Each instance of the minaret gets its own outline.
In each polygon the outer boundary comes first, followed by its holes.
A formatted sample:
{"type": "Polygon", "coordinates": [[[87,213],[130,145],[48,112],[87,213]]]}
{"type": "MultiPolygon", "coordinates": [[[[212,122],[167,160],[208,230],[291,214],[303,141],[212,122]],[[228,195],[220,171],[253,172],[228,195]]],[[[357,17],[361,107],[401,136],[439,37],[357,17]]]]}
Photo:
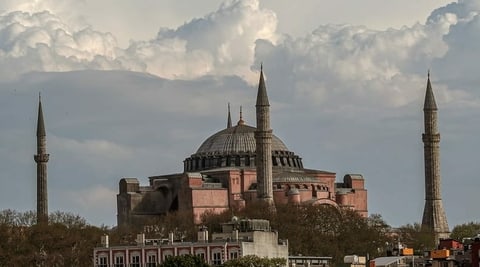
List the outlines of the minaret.
{"type": "Polygon", "coordinates": [[[41,101],[40,94],[39,96],[38,116],[37,125],[37,153],[34,157],[34,159],[37,164],[37,224],[48,224],[48,207],[47,184],[47,163],[49,159],[49,154],[47,154],[46,139],[46,135],[44,122],[41,101]]]}
{"type": "Polygon", "coordinates": [[[244,123],[245,123],[243,119],[242,106],[240,106],[239,121],[238,120],[237,125],[244,125],[244,123]]]}
{"type": "Polygon", "coordinates": [[[424,122],[425,132],[422,136],[424,147],[425,181],[425,204],[422,222],[422,227],[427,231],[432,231],[434,238],[434,242],[438,244],[439,238],[449,238],[449,228],[443,206],[441,195],[441,182],[439,152],[440,135],[438,131],[437,118],[437,108],[430,80],[430,73],[428,73],[427,84],[424,106],[424,122]]]}
{"type": "Polygon", "coordinates": [[[231,128],[232,127],[232,123],[230,111],[230,103],[228,103],[228,113],[227,124],[227,128],[231,128]]]}
{"type": "Polygon", "coordinates": [[[257,186],[257,198],[269,204],[274,205],[273,196],[272,160],[272,147],[272,130],[270,127],[270,122],[269,103],[264,79],[263,72],[263,65],[261,68],[259,84],[256,103],[256,112],[257,128],[255,132],[256,150],[256,164],[257,186]]]}

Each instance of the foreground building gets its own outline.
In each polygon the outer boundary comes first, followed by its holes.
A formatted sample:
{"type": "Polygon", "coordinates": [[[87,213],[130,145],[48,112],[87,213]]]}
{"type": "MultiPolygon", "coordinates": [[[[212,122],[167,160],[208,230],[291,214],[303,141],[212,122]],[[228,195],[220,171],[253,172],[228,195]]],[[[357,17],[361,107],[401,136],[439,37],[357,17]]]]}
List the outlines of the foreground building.
{"type": "Polygon", "coordinates": [[[95,248],[93,254],[94,262],[94,266],[98,267],[117,266],[121,267],[125,266],[138,267],[142,266],[153,267],[162,263],[168,256],[176,256],[189,254],[200,256],[209,264],[216,266],[222,265],[226,261],[248,255],[255,255],[260,257],[273,258],[281,258],[288,259],[288,240],[278,240],[278,233],[270,229],[269,221],[256,219],[248,220],[239,220],[234,217],[231,222],[223,224],[221,233],[213,233],[210,241],[207,229],[201,227],[198,233],[198,240],[195,242],[185,242],[175,240],[173,233],[169,235],[169,239],[145,239],[143,234],[138,235],[136,245],[128,246],[120,246],[110,247],[108,243],[108,236],[105,236],[102,241],[102,247],[95,248]]]}
{"type": "Polygon", "coordinates": [[[241,208],[255,201],[262,201],[271,205],[288,203],[301,204],[325,204],[337,207],[353,209],[363,216],[368,216],[367,201],[367,193],[362,175],[346,174],[342,182],[336,183],[336,173],[321,170],[304,168],[301,157],[287,148],[283,141],[273,134],[270,124],[270,106],[263,74],[261,69],[256,104],[257,128],[247,125],[241,115],[237,125],[232,125],[230,109],[228,113],[227,127],[206,139],[194,154],[184,160],[184,168],[182,173],[154,176],[150,177],[148,186],[141,186],[137,178],[124,178],[120,180],[117,198],[117,221],[119,226],[139,223],[159,215],[174,211],[187,211],[193,214],[197,223],[201,214],[207,211],[221,212],[235,208],[241,208]]]}

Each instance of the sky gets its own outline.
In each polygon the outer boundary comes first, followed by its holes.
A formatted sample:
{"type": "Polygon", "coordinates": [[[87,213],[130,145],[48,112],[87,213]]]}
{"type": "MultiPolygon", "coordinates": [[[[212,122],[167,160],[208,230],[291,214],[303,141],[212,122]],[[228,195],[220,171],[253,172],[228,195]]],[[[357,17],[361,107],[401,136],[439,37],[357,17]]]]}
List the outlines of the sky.
{"type": "Polygon", "coordinates": [[[116,224],[116,199],[119,178],[136,177],[146,186],[149,176],[182,172],[184,159],[192,155],[205,139],[226,126],[227,102],[231,103],[234,122],[242,105],[246,124],[255,125],[254,106],[260,66],[263,62],[271,108],[272,126],[275,135],[282,139],[289,149],[302,157],[305,167],[335,172],[340,182],[346,173],[359,173],[364,176],[369,196],[368,205],[370,214],[380,214],[392,227],[421,221],[424,206],[423,133],[423,104],[428,69],[439,109],[442,188],[443,201],[450,227],[479,219],[480,207],[476,204],[480,169],[475,151],[480,150],[480,143],[475,138],[480,131],[480,100],[478,68],[480,39],[480,0],[439,1],[413,0],[395,1],[373,0],[303,1],[293,9],[290,1],[259,0],[203,1],[104,0],[100,1],[6,0],[0,4],[0,209],[32,210],[36,208],[36,166],[32,156],[36,151],[35,131],[39,92],[41,92],[50,158],[48,165],[48,188],[49,210],[69,211],[84,217],[92,224],[112,226],[116,224]]]}

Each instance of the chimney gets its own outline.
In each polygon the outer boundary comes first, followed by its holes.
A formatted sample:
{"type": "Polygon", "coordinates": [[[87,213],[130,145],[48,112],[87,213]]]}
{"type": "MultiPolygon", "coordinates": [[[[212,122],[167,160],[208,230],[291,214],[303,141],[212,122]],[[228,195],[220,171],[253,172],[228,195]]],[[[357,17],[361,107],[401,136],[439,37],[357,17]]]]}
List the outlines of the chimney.
{"type": "Polygon", "coordinates": [[[239,236],[239,232],[238,229],[234,229],[236,230],[233,230],[232,235],[232,240],[234,241],[238,241],[239,236]]]}
{"type": "Polygon", "coordinates": [[[168,241],[169,239],[169,244],[173,244],[174,240],[174,233],[173,232],[169,232],[169,236],[168,241]]]}
{"type": "Polygon", "coordinates": [[[101,244],[104,248],[108,248],[109,246],[109,236],[105,234],[106,235],[101,236],[101,244]]]}
{"type": "Polygon", "coordinates": [[[201,226],[199,229],[198,235],[197,236],[198,242],[200,242],[207,243],[208,241],[208,231],[206,226],[201,226]]]}
{"type": "Polygon", "coordinates": [[[139,245],[141,246],[145,245],[145,234],[143,233],[139,234],[137,234],[136,242],[138,246],[139,245]]]}

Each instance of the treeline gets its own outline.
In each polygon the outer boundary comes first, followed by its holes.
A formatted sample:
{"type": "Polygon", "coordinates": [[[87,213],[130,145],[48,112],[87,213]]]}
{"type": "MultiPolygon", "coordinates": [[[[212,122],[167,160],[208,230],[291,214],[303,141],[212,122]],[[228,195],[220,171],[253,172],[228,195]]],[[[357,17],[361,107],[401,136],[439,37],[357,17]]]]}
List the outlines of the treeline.
{"type": "Polygon", "coordinates": [[[98,243],[102,234],[108,229],[100,227],[92,226],[87,224],[85,219],[77,215],[63,212],[55,212],[49,215],[49,225],[35,225],[36,217],[35,213],[31,211],[25,212],[18,212],[11,210],[5,210],[0,212],[0,266],[92,266],[93,249],[98,243]]]}
{"type": "MultiPolygon", "coordinates": [[[[386,245],[399,241],[419,251],[433,248],[434,244],[430,237],[429,233],[423,232],[419,224],[405,225],[393,230],[378,214],[363,218],[350,209],[338,209],[328,205],[277,205],[275,210],[260,204],[253,204],[242,210],[230,211],[219,214],[208,212],[201,217],[201,224],[208,227],[210,233],[221,231],[220,224],[231,220],[233,216],[244,218],[266,219],[270,221],[272,229],[278,231],[280,239],[289,239],[289,255],[332,256],[334,263],[341,262],[344,255],[355,254],[372,258],[386,255],[386,245]]],[[[198,225],[194,225],[192,215],[187,212],[171,213],[146,222],[142,225],[125,228],[113,228],[89,225],[81,216],[66,212],[56,212],[49,214],[49,225],[35,225],[36,217],[34,212],[19,212],[11,210],[0,211],[0,266],[93,266],[93,248],[100,245],[101,235],[109,234],[111,246],[135,244],[136,234],[144,232],[147,238],[167,238],[170,232],[174,232],[175,240],[195,241],[198,225]]],[[[471,222],[457,226],[452,229],[452,237],[460,240],[465,237],[472,237],[480,233],[480,224],[471,222]]]]}

